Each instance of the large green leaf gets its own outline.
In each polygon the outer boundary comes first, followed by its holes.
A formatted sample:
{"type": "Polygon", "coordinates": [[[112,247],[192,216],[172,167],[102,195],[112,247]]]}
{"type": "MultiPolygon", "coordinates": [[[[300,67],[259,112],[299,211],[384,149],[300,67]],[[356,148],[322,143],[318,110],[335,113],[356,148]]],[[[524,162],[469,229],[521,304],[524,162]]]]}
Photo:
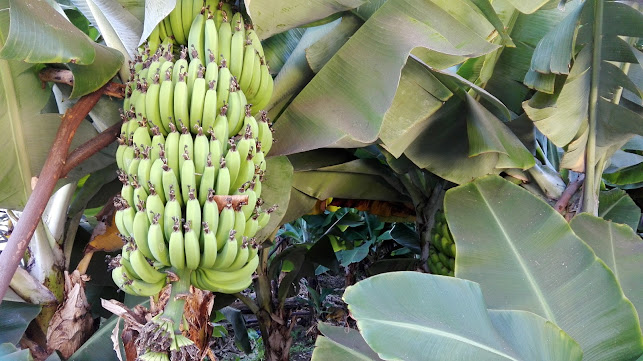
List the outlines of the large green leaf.
{"type": "MultiPolygon", "coordinates": [[[[602,173],[601,165],[634,134],[643,134],[643,119],[639,113],[640,107],[633,111],[619,105],[621,87],[641,98],[641,91],[626,75],[627,66],[617,66],[610,62],[638,62],[630,47],[616,36],[642,36],[643,32],[637,24],[643,23],[643,14],[624,3],[606,1],[600,18],[595,18],[594,2],[586,2],[581,5],[540,41],[532,58],[532,69],[538,72],[538,77],[549,77],[553,80],[548,88],[534,85],[540,92],[522,106],[541,132],[559,147],[568,147],[560,166],[582,172],[587,167],[599,166],[595,172],[602,173]],[[585,148],[591,124],[595,124],[596,156],[592,164],[585,165],[585,148]],[[570,73],[566,77],[554,75],[557,73],[570,73]],[[601,31],[600,37],[595,35],[594,31],[601,31]]],[[[535,71],[527,74],[526,83],[535,75],[535,71]]]]}
{"type": "Polygon", "coordinates": [[[380,361],[382,360],[368,345],[358,331],[351,328],[334,326],[326,323],[317,323],[318,329],[324,336],[318,336],[315,343],[315,348],[312,355],[311,361],[325,361],[329,360],[338,361],[380,361]]]}
{"type": "Polygon", "coordinates": [[[72,96],[80,96],[98,89],[116,74],[123,62],[123,56],[119,52],[96,43],[59,13],[44,1],[30,0],[26,1],[10,1],[9,15],[11,19],[8,32],[1,45],[0,58],[31,63],[69,63],[69,67],[74,74],[74,89],[72,96]]]}
{"type": "Polygon", "coordinates": [[[364,4],[367,0],[340,0],[311,2],[307,0],[246,0],[245,4],[247,12],[251,17],[256,30],[260,38],[264,39],[281,32],[322,19],[330,15],[335,13],[352,9],[364,4]]]}
{"type": "Polygon", "coordinates": [[[641,216],[641,210],[628,194],[623,190],[616,188],[609,191],[601,192],[599,196],[599,217],[618,223],[626,224],[635,230],[638,227],[641,216]]]}
{"type": "Polygon", "coordinates": [[[610,222],[586,213],[582,213],[574,217],[570,223],[572,230],[593,249],[595,253],[613,272],[620,284],[626,297],[633,303],[641,320],[643,315],[643,287],[641,287],[641,266],[643,262],[643,240],[629,226],[610,222]]]}
{"type": "Polygon", "coordinates": [[[458,250],[455,276],[479,282],[489,307],[495,309],[517,309],[531,311],[555,323],[579,343],[584,353],[584,360],[607,360],[630,359],[643,353],[643,339],[634,308],[624,295],[614,275],[609,269],[571,229],[563,217],[546,203],[522,188],[496,176],[489,176],[447,191],[445,198],[445,213],[458,250]]]}
{"type": "Polygon", "coordinates": [[[0,361],[29,361],[33,360],[29,349],[24,349],[20,350],[10,343],[4,343],[0,345],[0,361]]]}
{"type": "Polygon", "coordinates": [[[582,353],[575,341],[552,323],[530,312],[518,311],[487,311],[479,285],[470,281],[415,272],[392,272],[371,277],[347,288],[344,294],[344,298],[367,343],[382,359],[415,360],[580,360],[582,353]]]}
{"type": "Polygon", "coordinates": [[[0,306],[0,344],[5,343],[17,344],[20,340],[29,324],[41,311],[41,306],[20,302],[15,302],[4,300],[0,306]]]}
{"type": "Polygon", "coordinates": [[[302,28],[295,28],[279,34],[278,34],[267,39],[262,42],[266,61],[270,66],[270,74],[278,74],[282,67],[297,46],[306,29],[302,28]]]}
{"type": "Polygon", "coordinates": [[[377,139],[384,115],[392,103],[400,78],[401,70],[411,50],[420,46],[436,53],[452,56],[479,56],[498,48],[485,40],[494,27],[479,13],[471,10],[476,6],[465,1],[453,1],[436,3],[418,0],[401,0],[384,3],[327,63],[313,79],[299,94],[277,120],[275,127],[276,137],[290,141],[275,144],[274,151],[278,154],[288,154],[328,146],[350,147],[373,142],[377,139]]]}

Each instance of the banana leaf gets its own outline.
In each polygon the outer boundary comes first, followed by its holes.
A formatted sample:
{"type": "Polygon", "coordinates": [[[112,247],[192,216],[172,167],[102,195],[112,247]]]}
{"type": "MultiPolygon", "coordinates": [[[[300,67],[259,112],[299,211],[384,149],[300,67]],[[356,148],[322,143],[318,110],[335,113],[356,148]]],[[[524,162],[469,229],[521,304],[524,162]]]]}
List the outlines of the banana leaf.
{"type": "Polygon", "coordinates": [[[265,200],[264,210],[276,204],[278,208],[271,215],[268,224],[257,232],[256,238],[258,243],[264,240],[278,227],[282,224],[282,219],[289,207],[290,195],[290,184],[292,183],[293,171],[292,166],[286,157],[271,157],[267,159],[266,168],[265,180],[262,184],[262,191],[261,198],[265,200]]]}
{"type": "Polygon", "coordinates": [[[577,343],[553,323],[530,312],[502,310],[487,310],[479,284],[470,281],[454,278],[406,271],[381,274],[366,279],[346,289],[343,297],[366,342],[382,359],[415,360],[581,360],[582,351],[577,343]]]}
{"type": "Polygon", "coordinates": [[[41,311],[41,306],[22,302],[15,302],[4,300],[0,306],[0,344],[8,343],[13,344],[18,344],[29,324],[41,311]]]}
{"type": "Polygon", "coordinates": [[[476,56],[487,53],[498,47],[485,41],[486,35],[494,28],[482,15],[472,10],[474,6],[465,2],[451,2],[439,6],[434,3],[415,0],[406,0],[399,2],[385,2],[327,63],[299,94],[276,121],[275,126],[276,137],[290,141],[276,144],[273,150],[278,154],[289,154],[327,146],[351,147],[371,143],[377,139],[384,115],[391,104],[400,78],[401,70],[411,50],[417,47],[424,47],[436,54],[447,54],[444,56],[476,56]],[[459,44],[456,49],[448,39],[459,44]]]}
{"type": "Polygon", "coordinates": [[[607,221],[586,213],[582,213],[574,217],[570,223],[572,230],[593,249],[596,254],[613,272],[620,284],[626,297],[632,302],[638,312],[639,320],[643,317],[643,287],[641,287],[641,264],[643,264],[643,240],[629,226],[607,221]]]}
{"type": "Polygon", "coordinates": [[[266,39],[275,34],[325,18],[330,15],[355,8],[367,2],[366,0],[347,0],[311,2],[306,0],[253,0],[245,2],[246,11],[251,18],[258,36],[262,39],[266,39]]]}
{"type": "Polygon", "coordinates": [[[599,211],[598,216],[606,220],[610,220],[616,223],[626,224],[633,229],[637,229],[641,216],[641,210],[628,194],[623,190],[615,188],[609,191],[601,192],[599,195],[599,211]]]}
{"type": "Polygon", "coordinates": [[[632,303],[626,298],[614,274],[572,230],[563,217],[546,203],[522,188],[496,176],[486,176],[468,184],[448,190],[445,197],[445,214],[456,243],[457,253],[455,272],[456,277],[479,282],[487,304],[491,309],[517,309],[533,312],[553,322],[578,342],[584,353],[583,360],[604,360],[631,359],[643,353],[643,341],[637,315],[632,303]]]}
{"type": "Polygon", "coordinates": [[[325,323],[318,323],[318,329],[324,336],[319,335],[316,340],[311,361],[324,361],[328,360],[341,361],[351,361],[355,360],[364,361],[370,360],[379,361],[383,360],[368,346],[358,331],[351,328],[335,326],[325,323]]]}

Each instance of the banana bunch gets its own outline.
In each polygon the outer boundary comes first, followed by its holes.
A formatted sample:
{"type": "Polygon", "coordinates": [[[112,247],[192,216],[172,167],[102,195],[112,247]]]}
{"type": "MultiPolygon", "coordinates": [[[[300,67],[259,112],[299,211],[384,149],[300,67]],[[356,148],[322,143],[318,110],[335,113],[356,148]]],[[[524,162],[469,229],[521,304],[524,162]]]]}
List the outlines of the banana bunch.
{"type": "Polygon", "coordinates": [[[454,276],[455,265],[456,247],[452,236],[449,230],[443,211],[439,210],[436,214],[436,218],[434,227],[431,232],[432,236],[432,241],[430,245],[428,264],[431,273],[443,275],[454,276]]]}
{"type": "MultiPolygon", "coordinates": [[[[235,12],[231,4],[223,2],[196,0],[177,0],[175,9],[155,27],[148,41],[149,52],[153,54],[170,38],[176,46],[184,46],[187,52],[182,58],[186,61],[175,64],[173,72],[173,84],[176,85],[178,75],[185,71],[189,74],[186,79],[188,89],[192,89],[195,77],[201,67],[205,68],[204,72],[205,85],[199,84],[199,96],[211,87],[220,91],[217,109],[214,114],[218,114],[223,103],[233,101],[241,103],[240,110],[248,103],[253,103],[254,115],[268,104],[273,90],[273,81],[268,68],[261,43],[251,24],[246,21],[241,12],[235,12]],[[228,98],[234,90],[230,84],[230,77],[236,80],[236,89],[243,92],[228,98]],[[224,73],[217,76],[217,68],[224,73]],[[185,66],[184,71],[179,66],[185,66]]],[[[228,129],[235,134],[243,130],[240,123],[234,123],[231,118],[240,120],[244,112],[239,113],[236,106],[229,106],[229,117],[232,126],[228,129]]],[[[161,83],[166,73],[161,70],[159,75],[161,83]]],[[[154,76],[155,69],[153,67],[150,79],[154,76]]],[[[194,133],[193,122],[189,128],[194,133]]],[[[193,91],[189,90],[189,100],[193,91]]],[[[187,119],[182,118],[183,122],[187,124],[187,119]]],[[[203,125],[203,129],[208,129],[207,125],[203,125]]],[[[162,116],[163,122],[168,118],[162,116]]]]}
{"type": "Polygon", "coordinates": [[[157,294],[166,283],[166,271],[190,270],[191,283],[201,289],[227,293],[236,293],[248,287],[258,263],[258,245],[254,238],[256,232],[267,224],[274,207],[265,208],[260,197],[266,166],[265,158],[272,145],[272,131],[266,112],[258,110],[268,102],[272,94],[272,82],[258,37],[239,12],[234,13],[230,4],[187,0],[178,0],[175,10],[159,24],[130,65],[130,78],[127,83],[123,108],[121,133],[116,157],[122,189],[115,201],[115,223],[125,242],[121,256],[113,267],[112,276],[117,285],[128,293],[145,296],[157,294]]]}

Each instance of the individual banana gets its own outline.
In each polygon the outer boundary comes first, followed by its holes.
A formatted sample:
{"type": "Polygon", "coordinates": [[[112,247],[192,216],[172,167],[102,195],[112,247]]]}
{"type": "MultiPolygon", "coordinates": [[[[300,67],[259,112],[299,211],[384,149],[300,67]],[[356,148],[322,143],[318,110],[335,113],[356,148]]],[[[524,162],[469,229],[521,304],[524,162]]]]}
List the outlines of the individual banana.
{"type": "Polygon", "coordinates": [[[271,207],[264,212],[261,213],[258,218],[258,224],[259,228],[264,228],[267,224],[268,223],[270,218],[270,214],[274,212],[276,210],[277,206],[276,205],[271,207]]]}
{"type": "Polygon", "coordinates": [[[224,240],[224,244],[221,250],[218,252],[217,257],[212,268],[216,270],[225,270],[233,263],[237,253],[238,247],[236,237],[236,232],[233,228],[224,240]]]}
{"type": "MultiPolygon", "coordinates": [[[[193,10],[193,2],[199,0],[181,0],[181,23],[183,31],[184,36],[188,39],[190,30],[194,17],[192,12],[193,10]]],[[[178,6],[179,1],[177,1],[178,6]]]]}
{"type": "Polygon", "coordinates": [[[160,91],[159,74],[155,74],[150,85],[149,85],[145,99],[146,102],[145,107],[147,120],[159,128],[159,129],[163,135],[168,134],[164,127],[160,113],[160,105],[159,101],[160,97],[160,91]]]}
{"type": "Polygon", "coordinates": [[[204,110],[205,102],[206,91],[208,87],[205,82],[204,75],[205,68],[201,66],[198,72],[197,77],[194,82],[192,86],[192,91],[190,111],[190,122],[189,126],[193,134],[197,134],[197,126],[199,126],[203,118],[203,114],[204,110]]]}
{"type": "Polygon", "coordinates": [[[169,255],[171,266],[178,270],[181,270],[185,268],[186,264],[185,250],[184,237],[181,227],[181,223],[179,217],[172,217],[173,224],[172,231],[169,238],[169,255]]]}
{"type": "Polygon", "coordinates": [[[217,241],[214,232],[210,230],[209,223],[204,221],[202,224],[202,236],[203,240],[200,248],[202,249],[200,262],[199,266],[202,268],[212,268],[216,260],[217,256],[217,241]]]}
{"type": "Polygon", "coordinates": [[[150,174],[152,165],[152,161],[150,158],[150,154],[152,147],[144,147],[142,154],[143,159],[139,163],[137,171],[137,179],[139,186],[142,186],[146,193],[146,198],[149,191],[148,183],[150,178],[150,174]]]}
{"type": "Polygon", "coordinates": [[[257,217],[258,219],[258,214],[254,213],[246,222],[245,229],[243,235],[244,236],[250,238],[254,237],[259,229],[258,224],[257,217]]]}
{"type": "Polygon", "coordinates": [[[253,26],[249,26],[246,30],[246,37],[252,44],[255,50],[259,53],[260,57],[264,57],[264,51],[260,40],[258,36],[252,27],[253,26]]]}
{"type": "MultiPolygon", "coordinates": [[[[217,88],[217,112],[227,103],[230,90],[230,86],[232,79],[230,71],[227,65],[228,64],[226,59],[221,59],[218,75],[217,88]]],[[[226,138],[228,137],[226,133],[226,138]]]]}
{"type": "Polygon", "coordinates": [[[121,198],[123,198],[129,204],[135,204],[134,201],[134,197],[133,193],[134,189],[130,182],[127,173],[120,171],[116,174],[118,174],[118,178],[119,180],[122,184],[123,185],[121,189],[121,198]]]}
{"type": "Polygon", "coordinates": [[[204,50],[205,54],[210,55],[214,55],[214,58],[210,57],[206,58],[207,62],[213,62],[218,65],[217,58],[219,54],[218,47],[218,32],[213,18],[212,13],[209,12],[206,20],[204,26],[204,50]]]}
{"type": "Polygon", "coordinates": [[[240,269],[247,263],[250,251],[249,250],[249,245],[247,239],[248,238],[243,236],[241,245],[238,248],[237,253],[235,259],[229,267],[227,267],[226,271],[229,272],[235,271],[240,269]]]}
{"type": "Polygon", "coordinates": [[[173,171],[168,166],[166,162],[164,162],[163,169],[163,174],[162,181],[165,198],[169,200],[172,198],[171,194],[173,191],[177,191],[174,197],[178,203],[181,208],[183,205],[183,199],[181,191],[180,184],[177,177],[175,176],[173,171]]]}
{"type": "Polygon", "coordinates": [[[150,193],[147,199],[146,204],[147,213],[149,222],[152,223],[154,219],[154,216],[158,214],[160,217],[157,221],[160,225],[162,229],[164,224],[163,220],[163,216],[165,212],[165,202],[161,198],[159,192],[158,194],[155,187],[150,181],[149,188],[150,193]]]}
{"type": "Polygon", "coordinates": [[[150,147],[152,143],[151,142],[151,138],[147,126],[147,121],[144,117],[139,123],[139,127],[134,131],[132,139],[134,145],[139,148],[139,152],[143,147],[150,147]]]}
{"type": "Polygon", "coordinates": [[[117,162],[117,167],[121,170],[125,169],[124,168],[124,163],[123,156],[125,151],[128,147],[124,138],[124,134],[120,134],[122,135],[117,138],[118,145],[117,150],[115,157],[117,162]]]}
{"type": "MultiPolygon", "coordinates": [[[[208,88],[205,95],[202,116],[202,123],[201,125],[203,129],[208,130],[214,127],[215,121],[217,114],[217,97],[216,82],[217,81],[213,80],[208,83],[208,88]]],[[[208,68],[212,67],[208,64],[208,68]]]]}
{"type": "MultiPolygon", "coordinates": [[[[220,111],[215,120],[214,125],[212,132],[212,137],[213,138],[218,140],[220,147],[220,151],[221,155],[227,148],[228,130],[227,105],[223,105],[220,111]]],[[[211,152],[215,153],[213,150],[211,144],[211,152]]],[[[217,159],[216,157],[212,159],[217,159]]],[[[212,139],[211,140],[212,145],[212,139]]]]}
{"type": "Polygon", "coordinates": [[[230,71],[233,76],[239,78],[241,74],[243,64],[245,39],[245,31],[243,31],[243,25],[242,21],[234,21],[234,18],[241,13],[235,13],[235,17],[233,17],[234,32],[230,41],[230,50],[229,63],[230,71]]]}
{"type": "Polygon", "coordinates": [[[253,182],[249,182],[246,187],[240,187],[238,193],[239,194],[248,196],[248,200],[247,204],[242,207],[244,214],[246,220],[250,219],[255,208],[257,199],[257,194],[254,189],[256,184],[253,182]]]}
{"type": "MultiPolygon", "coordinates": [[[[164,226],[164,234],[166,239],[169,239],[173,230],[175,223],[174,218],[178,219],[180,223],[182,213],[181,212],[181,206],[176,197],[175,189],[172,187],[169,194],[168,201],[166,202],[163,216],[164,226]]],[[[181,226],[181,224],[178,225],[181,226]]],[[[178,229],[181,230],[181,228],[178,229]]]]}
{"type": "Polygon", "coordinates": [[[202,208],[202,223],[207,223],[211,232],[216,236],[219,224],[219,212],[218,205],[214,199],[214,191],[210,188],[207,193],[207,199],[202,208]]]}
{"type": "Polygon", "coordinates": [[[207,137],[203,133],[203,129],[197,124],[196,126],[197,130],[197,134],[194,140],[194,159],[196,182],[196,187],[200,190],[201,179],[205,169],[209,152],[209,141],[207,137]]]}
{"type": "MultiPolygon", "coordinates": [[[[230,190],[237,190],[233,186],[237,178],[241,164],[241,158],[239,153],[234,142],[231,138],[229,141],[229,148],[225,156],[225,164],[228,169],[229,177],[229,184],[228,189],[225,190],[225,194],[230,194],[231,194],[230,190]]],[[[217,193],[218,194],[224,194],[220,192],[217,189],[217,193]]],[[[217,188],[219,187],[217,184],[217,188]]]]}
{"type": "Polygon", "coordinates": [[[265,111],[260,111],[260,116],[258,124],[259,126],[259,133],[256,138],[261,142],[262,146],[262,150],[265,155],[267,155],[272,146],[273,140],[272,131],[269,125],[269,120],[265,111]]]}
{"type": "Polygon", "coordinates": [[[240,86],[243,91],[246,91],[249,87],[252,80],[254,67],[256,49],[252,45],[252,44],[249,40],[245,42],[243,62],[241,73],[238,77],[238,81],[240,86]]]}
{"type": "Polygon", "coordinates": [[[153,28],[153,29],[151,33],[148,38],[147,43],[151,52],[153,53],[156,52],[160,44],[159,26],[158,25],[153,28]]]}
{"type": "Polygon", "coordinates": [[[196,226],[192,230],[196,235],[198,240],[200,235],[200,231],[202,212],[201,206],[196,196],[196,192],[195,188],[191,187],[187,198],[186,205],[186,209],[185,216],[186,224],[189,223],[196,226]]]}
{"type": "Polygon", "coordinates": [[[261,70],[261,66],[262,62],[260,58],[258,53],[255,53],[255,60],[253,64],[252,78],[249,86],[244,92],[248,99],[253,102],[258,93],[262,77],[261,70]]]}
{"type": "MultiPolygon", "coordinates": [[[[204,61],[205,57],[205,52],[204,48],[205,40],[205,23],[206,19],[204,13],[206,8],[200,8],[198,14],[193,18],[189,32],[188,37],[188,48],[191,49],[195,48],[197,57],[203,61],[204,61]]],[[[199,0],[195,0],[194,3],[199,4],[199,0]]],[[[192,53],[190,53],[191,59],[193,59],[192,53]]]]}
{"type": "Polygon", "coordinates": [[[183,151],[179,147],[180,135],[173,123],[169,123],[170,131],[167,136],[165,140],[164,151],[166,160],[169,167],[174,173],[178,180],[179,174],[179,160],[183,151]]]}
{"type": "Polygon", "coordinates": [[[256,118],[252,114],[253,104],[246,104],[245,108],[243,124],[242,130],[243,128],[247,134],[248,130],[248,127],[250,127],[250,134],[253,138],[257,137],[259,133],[258,124],[256,118]]]}
{"type": "Polygon", "coordinates": [[[239,202],[237,206],[234,209],[235,216],[234,224],[233,228],[235,231],[236,238],[238,242],[238,246],[241,246],[243,237],[245,230],[246,221],[245,216],[241,208],[245,203],[239,202]]]}
{"type": "Polygon", "coordinates": [[[134,249],[130,254],[130,262],[135,272],[140,276],[142,280],[148,283],[156,283],[160,281],[165,279],[167,275],[162,272],[160,272],[150,265],[140,249],[134,249]]]}
{"type": "Polygon", "coordinates": [[[215,168],[212,162],[212,157],[209,151],[206,159],[206,163],[203,169],[201,177],[199,184],[199,189],[198,193],[199,197],[199,202],[202,207],[207,202],[208,196],[209,191],[214,189],[214,185],[218,171],[218,168],[215,168]]]}
{"type": "MultiPolygon", "coordinates": [[[[148,245],[147,236],[148,238],[148,231],[150,223],[146,211],[146,209],[142,201],[137,204],[137,211],[133,221],[133,232],[131,233],[137,246],[137,249],[146,257],[151,258],[153,257],[148,245]]],[[[137,269],[135,268],[136,273],[139,273],[137,269]]],[[[148,282],[156,282],[152,281],[146,280],[148,282]]]]}
{"type": "Polygon", "coordinates": [[[217,83],[218,77],[218,65],[216,62],[216,58],[214,54],[210,52],[208,55],[208,62],[206,66],[205,76],[204,77],[206,81],[206,84],[210,84],[211,82],[215,82],[215,86],[214,88],[216,89],[216,81],[217,83]]]}
{"type": "Polygon", "coordinates": [[[232,32],[236,32],[240,31],[245,38],[245,22],[244,20],[241,12],[233,12],[233,14],[231,20],[231,25],[234,25],[232,30],[234,31],[232,32]]]}
{"type": "Polygon", "coordinates": [[[162,128],[166,132],[162,134],[166,136],[171,131],[169,123],[174,123],[174,87],[171,75],[171,69],[168,69],[164,74],[164,81],[160,85],[158,98],[159,110],[159,116],[162,124],[162,128]]]}
{"type": "Polygon", "coordinates": [[[242,103],[240,95],[242,93],[237,88],[237,84],[233,77],[233,79],[230,84],[229,92],[228,97],[228,110],[227,114],[228,122],[228,137],[232,137],[236,135],[241,127],[243,123],[243,116],[245,107],[242,103]]]}
{"type": "Polygon", "coordinates": [[[139,122],[142,121],[146,114],[146,100],[148,85],[147,81],[144,79],[142,79],[140,88],[139,92],[141,93],[136,97],[136,101],[134,105],[135,112],[136,114],[136,118],[139,122]]]}
{"type": "Polygon", "coordinates": [[[147,199],[148,195],[148,194],[143,187],[139,183],[137,175],[132,175],[131,178],[132,178],[132,182],[131,182],[134,189],[133,194],[133,196],[135,200],[135,204],[141,203],[142,201],[144,205],[147,199]]]}
{"type": "Polygon", "coordinates": [[[174,101],[173,105],[174,111],[174,120],[176,125],[180,127],[180,124],[185,124],[189,125],[190,120],[189,111],[190,104],[189,99],[189,90],[188,85],[186,82],[187,72],[183,72],[178,74],[178,81],[174,88],[174,101]]]}
{"type": "MultiPolygon", "coordinates": [[[[233,230],[234,225],[235,221],[235,214],[232,203],[231,198],[228,198],[227,204],[225,206],[221,211],[219,215],[218,225],[216,233],[216,237],[218,244],[217,248],[220,250],[223,248],[226,242],[229,237],[230,231],[233,230]]],[[[209,219],[203,218],[207,221],[209,219]]],[[[235,246],[236,249],[236,243],[235,246]]]]}
{"type": "Polygon", "coordinates": [[[269,103],[272,96],[273,91],[274,87],[274,81],[267,65],[264,58],[261,58],[261,78],[259,87],[257,92],[252,101],[255,105],[255,109],[258,111],[264,108],[269,103]]]}
{"type": "Polygon", "coordinates": [[[165,145],[165,137],[160,131],[159,127],[154,126],[151,129],[153,135],[151,140],[151,144],[149,152],[149,157],[152,163],[156,160],[160,158],[160,148],[165,145]]]}
{"type": "Polygon", "coordinates": [[[184,238],[184,250],[185,258],[186,262],[185,267],[189,269],[194,270],[198,268],[201,260],[201,254],[199,242],[199,237],[196,231],[200,229],[200,222],[194,227],[192,227],[192,222],[188,220],[184,225],[185,229],[184,238]]]}
{"type": "Polygon", "coordinates": [[[203,271],[200,275],[202,278],[200,282],[206,289],[215,292],[223,293],[232,294],[240,292],[249,287],[252,283],[252,278],[250,277],[244,278],[234,282],[226,283],[211,280],[205,277],[203,271]]]}
{"type": "MultiPolygon", "coordinates": [[[[166,200],[162,182],[163,172],[163,159],[159,158],[153,161],[150,171],[150,175],[149,179],[150,185],[148,185],[149,190],[148,203],[152,194],[152,189],[153,187],[161,203],[165,205],[165,200],[166,200]]],[[[165,155],[162,151],[161,155],[165,155]]]]}
{"type": "Polygon", "coordinates": [[[215,181],[216,179],[217,173],[220,166],[218,160],[221,159],[222,154],[224,147],[214,133],[214,129],[210,128],[208,132],[210,133],[209,146],[210,156],[212,160],[213,165],[215,169],[215,181]]]}
{"type": "Polygon", "coordinates": [[[188,90],[188,101],[190,104],[192,97],[192,92],[195,80],[197,79],[199,71],[204,67],[202,61],[194,54],[197,54],[197,50],[193,48],[189,51],[194,55],[194,59],[189,62],[188,69],[188,73],[186,81],[188,90]]]}
{"type": "MultiPolygon", "coordinates": [[[[189,154],[187,144],[185,147],[185,151],[183,155],[184,161],[181,167],[181,194],[183,198],[187,201],[190,193],[193,188],[194,190],[197,185],[196,184],[195,168],[194,163],[189,154]]],[[[199,200],[196,200],[197,205],[199,200]]]]}
{"type": "Polygon", "coordinates": [[[231,180],[230,182],[230,171],[226,165],[226,160],[222,157],[221,159],[220,166],[217,176],[217,180],[215,184],[215,193],[218,195],[227,195],[229,192],[231,180]]]}
{"type": "Polygon", "coordinates": [[[223,16],[221,25],[218,28],[218,45],[219,49],[218,53],[219,57],[218,60],[220,65],[222,65],[224,59],[226,60],[230,59],[231,48],[232,30],[231,25],[228,20],[228,14],[224,9],[222,12],[223,16]]]}
{"type": "Polygon", "coordinates": [[[180,123],[181,129],[181,134],[179,138],[179,142],[178,147],[181,152],[181,156],[179,158],[179,169],[182,169],[184,163],[186,159],[185,157],[186,153],[191,160],[194,156],[194,145],[193,141],[192,136],[186,125],[180,123]]]}
{"type": "MultiPolygon", "coordinates": [[[[180,1],[176,1],[176,6],[173,11],[169,15],[170,23],[173,34],[178,44],[186,44],[187,40],[186,32],[184,31],[183,22],[182,5],[180,1]]],[[[191,15],[191,8],[190,13],[191,15]]]]}
{"type": "Polygon", "coordinates": [[[180,55],[179,53],[179,58],[175,63],[173,67],[172,74],[171,78],[173,83],[173,87],[175,87],[179,79],[180,74],[186,72],[189,66],[187,59],[187,54],[188,50],[185,46],[181,46],[180,55]]]}

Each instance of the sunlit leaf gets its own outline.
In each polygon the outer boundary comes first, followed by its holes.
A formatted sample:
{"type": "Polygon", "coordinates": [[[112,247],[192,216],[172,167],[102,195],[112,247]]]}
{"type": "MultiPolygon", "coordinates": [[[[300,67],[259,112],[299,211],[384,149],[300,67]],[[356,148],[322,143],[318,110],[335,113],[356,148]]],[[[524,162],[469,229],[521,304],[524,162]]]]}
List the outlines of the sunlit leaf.
{"type": "Polygon", "coordinates": [[[554,324],[530,312],[518,311],[487,311],[479,284],[451,277],[438,276],[416,272],[390,272],[368,278],[346,289],[344,299],[366,342],[382,359],[413,360],[427,359],[427,355],[437,355],[446,360],[546,360],[580,360],[582,353],[577,343],[554,324]]]}
{"type": "Polygon", "coordinates": [[[592,251],[571,229],[563,217],[546,203],[520,187],[495,176],[489,176],[447,191],[445,198],[445,213],[458,250],[456,261],[456,277],[479,282],[489,307],[495,309],[522,309],[541,315],[557,325],[577,341],[583,350],[585,360],[630,359],[642,353],[641,330],[632,304],[625,297],[614,275],[604,263],[598,260],[592,251]]]}
{"type": "Polygon", "coordinates": [[[312,3],[306,0],[249,0],[245,2],[246,10],[251,17],[257,33],[261,39],[264,39],[287,30],[322,19],[332,14],[352,9],[364,4],[366,0],[347,0],[325,1],[316,2],[312,3]]]}
{"type": "Polygon", "coordinates": [[[476,56],[492,51],[497,47],[484,40],[493,27],[479,14],[468,12],[469,7],[460,2],[438,5],[431,2],[415,0],[404,0],[400,2],[386,2],[369,19],[346,43],[299,94],[276,121],[275,129],[277,137],[291,139],[288,143],[277,143],[273,149],[278,154],[288,154],[326,146],[337,145],[344,147],[374,142],[378,135],[384,115],[391,104],[400,78],[401,70],[411,50],[417,47],[424,47],[439,53],[460,56],[476,56]],[[475,31],[467,26],[475,24],[475,31]]]}

